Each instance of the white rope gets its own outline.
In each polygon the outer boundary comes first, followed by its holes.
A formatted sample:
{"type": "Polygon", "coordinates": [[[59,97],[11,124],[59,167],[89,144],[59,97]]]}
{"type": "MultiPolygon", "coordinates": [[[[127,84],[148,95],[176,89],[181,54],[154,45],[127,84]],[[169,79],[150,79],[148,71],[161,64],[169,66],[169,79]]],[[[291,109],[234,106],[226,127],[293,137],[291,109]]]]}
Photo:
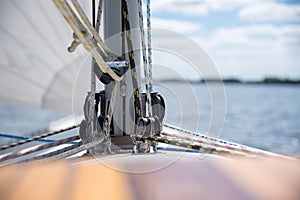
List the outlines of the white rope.
{"type": "Polygon", "coordinates": [[[152,38],[151,31],[151,13],[150,4],[150,0],[147,0],[147,40],[148,56],[148,60],[149,76],[149,89],[151,93],[153,91],[152,84],[152,51],[151,36],[152,38]]]}
{"type": "Polygon", "coordinates": [[[61,13],[67,22],[71,27],[73,31],[78,38],[80,42],[84,46],[87,51],[91,53],[100,68],[104,73],[108,73],[114,80],[118,81],[122,80],[123,77],[119,77],[106,63],[101,55],[101,51],[103,53],[101,49],[105,50],[106,46],[94,28],[88,20],[85,14],[80,12],[82,9],[79,5],[76,4],[77,0],[71,0],[77,5],[74,5],[80,16],[85,23],[89,30],[95,38],[95,39],[92,38],[88,31],[84,26],[72,9],[68,3],[64,0],[53,0],[53,1],[57,8],[61,13]],[[97,41],[101,47],[101,48],[97,45],[97,41]],[[85,21],[87,20],[88,22],[85,21]]]}
{"type": "Polygon", "coordinates": [[[142,1],[140,0],[138,0],[139,16],[139,21],[141,36],[142,47],[143,61],[144,70],[145,80],[145,84],[148,107],[148,116],[151,117],[152,115],[151,97],[150,84],[151,84],[150,77],[149,67],[147,63],[148,62],[147,60],[146,49],[145,36],[143,20],[142,1]]]}

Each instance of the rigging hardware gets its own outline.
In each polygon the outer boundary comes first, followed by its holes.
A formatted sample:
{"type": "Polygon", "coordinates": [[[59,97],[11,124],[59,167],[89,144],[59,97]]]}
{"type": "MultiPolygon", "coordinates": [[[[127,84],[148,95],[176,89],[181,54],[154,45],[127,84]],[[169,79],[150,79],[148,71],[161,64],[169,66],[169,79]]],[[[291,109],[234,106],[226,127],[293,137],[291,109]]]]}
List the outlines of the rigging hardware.
{"type": "MultiPolygon", "coordinates": [[[[162,123],[165,105],[163,105],[163,111],[157,111],[153,112],[154,108],[152,104],[151,68],[152,62],[151,41],[150,2],[147,2],[147,22],[148,26],[147,33],[148,60],[147,61],[145,35],[143,27],[143,21],[142,4],[140,0],[138,1],[139,13],[139,19],[141,35],[143,57],[144,69],[146,84],[146,97],[142,100],[138,85],[138,77],[135,60],[135,53],[133,47],[133,41],[131,30],[130,19],[128,9],[127,0],[122,0],[121,18],[122,28],[125,32],[122,42],[122,47],[125,51],[125,40],[127,41],[128,57],[128,63],[115,55],[109,49],[98,34],[100,25],[103,2],[102,0],[99,1],[97,20],[95,18],[95,2],[93,2],[93,26],[82,9],[77,0],[71,0],[76,13],[66,0],[52,0],[74,32],[72,45],[69,47],[69,51],[74,51],[79,44],[82,44],[86,50],[92,54],[93,60],[91,74],[91,91],[87,96],[84,107],[85,118],[82,122],[80,128],[80,133],[83,143],[87,143],[93,140],[93,138],[99,134],[104,136],[104,140],[110,147],[110,135],[113,135],[112,122],[114,105],[116,94],[116,81],[121,81],[130,66],[130,69],[134,100],[134,130],[132,135],[134,145],[144,135],[150,136],[159,135],[162,129],[162,123]],[[102,83],[107,84],[113,82],[113,91],[109,100],[101,101],[101,108],[100,115],[98,118],[98,109],[99,99],[96,98],[95,87],[95,74],[102,83]],[[98,119],[98,125],[96,118],[98,119]]],[[[146,141],[150,146],[150,151],[154,151],[156,146],[156,141],[146,141]]],[[[160,95],[158,105],[164,103],[160,95]]],[[[124,81],[121,86],[124,88],[124,81]]],[[[156,102],[158,96],[153,95],[156,97],[156,102]]]]}

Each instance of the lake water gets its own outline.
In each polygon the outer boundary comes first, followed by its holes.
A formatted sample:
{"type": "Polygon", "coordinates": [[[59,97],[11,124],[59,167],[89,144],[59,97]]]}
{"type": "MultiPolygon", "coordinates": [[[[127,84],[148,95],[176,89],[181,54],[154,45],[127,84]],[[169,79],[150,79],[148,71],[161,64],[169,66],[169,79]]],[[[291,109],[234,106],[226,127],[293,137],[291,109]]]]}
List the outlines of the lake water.
{"type": "MultiPolygon", "coordinates": [[[[225,84],[225,101],[223,101],[222,96],[218,94],[219,89],[214,96],[214,91],[209,91],[205,84],[193,84],[193,85],[178,83],[165,83],[155,85],[155,87],[165,98],[167,106],[166,115],[166,122],[178,125],[191,130],[196,130],[233,141],[242,144],[274,152],[290,155],[300,156],[300,87],[295,85],[253,85],[231,84],[225,84]],[[213,117],[220,126],[215,127],[211,120],[213,117]],[[212,96],[217,99],[213,105],[212,96]],[[224,123],[223,122],[222,114],[225,114],[224,123]]],[[[60,113],[4,102],[0,102],[0,132],[8,133],[27,134],[35,130],[46,128],[48,123],[65,115],[60,113]]],[[[7,143],[13,140],[0,138],[1,144],[7,143]]]]}

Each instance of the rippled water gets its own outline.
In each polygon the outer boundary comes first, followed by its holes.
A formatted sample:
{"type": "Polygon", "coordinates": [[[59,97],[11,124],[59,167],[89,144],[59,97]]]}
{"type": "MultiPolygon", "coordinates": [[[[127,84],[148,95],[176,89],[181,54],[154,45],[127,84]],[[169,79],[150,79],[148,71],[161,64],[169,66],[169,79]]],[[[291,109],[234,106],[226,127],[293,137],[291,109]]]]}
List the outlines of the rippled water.
{"type": "MultiPolygon", "coordinates": [[[[300,87],[292,85],[251,85],[229,84],[225,84],[225,102],[221,99],[222,95],[216,94],[216,104],[212,104],[211,94],[216,90],[209,91],[204,84],[192,85],[177,83],[165,83],[156,85],[155,88],[162,93],[167,102],[166,121],[173,124],[177,124],[185,128],[204,132],[208,132],[212,135],[216,135],[236,142],[270,151],[291,155],[300,155],[300,87]],[[222,122],[222,116],[224,107],[225,111],[224,126],[216,127],[214,123],[211,124],[212,116],[218,123],[222,122]],[[223,107],[222,103],[225,103],[223,107]]],[[[47,127],[48,122],[64,116],[64,114],[18,105],[4,102],[0,102],[0,132],[17,133],[24,134],[31,131],[47,127]]],[[[0,138],[2,144],[12,140],[0,138]]]]}
{"type": "Polygon", "coordinates": [[[293,85],[252,85],[230,84],[225,84],[225,102],[226,108],[223,128],[214,128],[210,121],[212,116],[221,118],[223,111],[222,98],[216,100],[217,104],[212,109],[212,97],[209,95],[214,92],[214,88],[209,92],[207,88],[204,84],[192,85],[172,83],[172,86],[165,84],[159,87],[163,94],[165,93],[166,98],[180,99],[168,104],[167,119],[170,123],[174,123],[182,126],[186,128],[207,132],[213,135],[219,135],[215,132],[221,131],[219,136],[236,142],[274,152],[296,155],[300,156],[300,87],[293,85]],[[180,110],[183,113],[179,114],[180,110]]]}

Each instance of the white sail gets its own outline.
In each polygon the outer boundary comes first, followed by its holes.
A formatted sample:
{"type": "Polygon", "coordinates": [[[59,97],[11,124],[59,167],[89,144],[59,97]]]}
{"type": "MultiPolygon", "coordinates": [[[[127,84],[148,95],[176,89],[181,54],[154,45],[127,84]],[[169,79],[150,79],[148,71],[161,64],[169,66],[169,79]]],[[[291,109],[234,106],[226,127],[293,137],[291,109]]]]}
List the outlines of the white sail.
{"type": "Polygon", "coordinates": [[[80,47],[72,54],[67,52],[67,47],[72,43],[72,32],[59,13],[51,0],[28,0],[24,1],[20,0],[0,0],[0,86],[0,100],[11,101],[64,112],[81,112],[82,104],[85,95],[89,84],[90,59],[84,49],[80,47]],[[81,68],[80,77],[76,79],[77,74],[81,68]]]}

